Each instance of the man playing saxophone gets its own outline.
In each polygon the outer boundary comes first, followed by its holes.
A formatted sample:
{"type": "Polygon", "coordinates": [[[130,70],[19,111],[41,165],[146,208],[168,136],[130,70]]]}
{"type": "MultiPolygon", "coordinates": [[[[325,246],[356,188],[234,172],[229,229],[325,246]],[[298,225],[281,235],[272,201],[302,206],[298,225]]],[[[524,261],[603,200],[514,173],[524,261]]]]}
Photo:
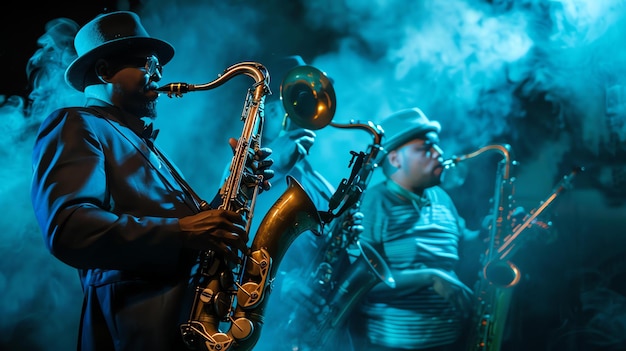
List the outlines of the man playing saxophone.
{"type": "Polygon", "coordinates": [[[462,335],[467,325],[473,302],[472,292],[457,276],[455,270],[459,261],[459,245],[461,241],[478,238],[478,231],[469,231],[449,195],[440,186],[443,169],[441,162],[443,152],[439,145],[440,122],[429,120],[419,108],[410,108],[394,113],[380,123],[385,132],[384,149],[387,154],[382,164],[385,180],[368,188],[362,199],[363,229],[361,240],[369,243],[378,251],[389,266],[397,286],[393,289],[383,284],[378,284],[365,296],[351,317],[351,332],[358,351],[420,350],[437,351],[457,351],[463,349],[462,335]]]}
{"type": "MultiPolygon", "coordinates": [[[[87,351],[186,350],[179,326],[188,316],[188,281],[199,251],[209,251],[232,262],[240,261],[239,251],[247,251],[248,234],[245,217],[235,211],[210,208],[196,195],[172,161],[154,144],[156,134],[152,127],[156,116],[157,90],[163,66],[172,59],[175,50],[169,43],[149,36],[135,13],[120,11],[101,15],[84,25],[77,33],[74,42],[78,56],[66,70],[66,82],[86,96],[86,106],[60,108],[44,120],[38,132],[33,152],[32,204],[46,244],[51,253],[62,262],[78,270],[84,294],[77,349],[87,351]]],[[[248,167],[263,178],[261,189],[268,189],[271,176],[270,148],[251,151],[248,167]]]]}

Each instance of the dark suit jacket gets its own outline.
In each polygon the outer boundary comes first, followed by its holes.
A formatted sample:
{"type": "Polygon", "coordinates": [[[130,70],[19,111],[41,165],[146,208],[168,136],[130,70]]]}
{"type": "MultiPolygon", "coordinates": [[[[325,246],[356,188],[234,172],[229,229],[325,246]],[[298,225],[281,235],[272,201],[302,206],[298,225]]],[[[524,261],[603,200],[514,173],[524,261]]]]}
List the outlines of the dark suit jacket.
{"type": "Polygon", "coordinates": [[[194,260],[193,253],[182,249],[181,235],[177,219],[197,212],[193,199],[176,180],[166,166],[138,135],[143,124],[139,119],[126,116],[114,107],[102,108],[66,108],[55,111],[42,123],[34,146],[33,157],[32,203],[48,249],[61,261],[78,269],[84,292],[84,298],[80,330],[79,350],[172,350],[183,349],[178,323],[188,317],[189,312],[183,304],[190,268],[194,260]]]}

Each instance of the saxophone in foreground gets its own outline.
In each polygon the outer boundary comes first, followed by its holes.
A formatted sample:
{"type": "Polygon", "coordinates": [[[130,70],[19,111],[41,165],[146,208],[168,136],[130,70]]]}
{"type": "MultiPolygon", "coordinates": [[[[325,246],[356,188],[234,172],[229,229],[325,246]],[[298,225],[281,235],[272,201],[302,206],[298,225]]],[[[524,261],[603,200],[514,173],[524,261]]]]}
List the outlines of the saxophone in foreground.
{"type": "MultiPolygon", "coordinates": [[[[292,178],[287,178],[288,188],[273,205],[263,219],[247,253],[242,256],[240,264],[234,264],[212,251],[199,252],[198,269],[191,278],[195,294],[191,303],[188,320],[180,326],[183,340],[191,350],[251,350],[256,344],[260,336],[264,312],[268,297],[270,285],[285,252],[298,235],[308,230],[321,231],[321,219],[314,205],[299,183],[292,178]]],[[[269,75],[264,66],[255,62],[242,62],[229,67],[214,81],[200,85],[181,83],[170,83],[157,90],[181,97],[186,92],[214,89],[236,76],[245,75],[254,79],[254,85],[248,90],[241,119],[244,123],[243,131],[238,141],[230,165],[229,174],[219,192],[220,208],[241,213],[246,218],[249,229],[259,188],[263,181],[262,176],[255,175],[248,165],[248,161],[260,147],[260,140],[263,121],[263,105],[265,97],[269,93],[269,75]]],[[[201,202],[200,210],[209,209],[207,202],[201,202]]]]}

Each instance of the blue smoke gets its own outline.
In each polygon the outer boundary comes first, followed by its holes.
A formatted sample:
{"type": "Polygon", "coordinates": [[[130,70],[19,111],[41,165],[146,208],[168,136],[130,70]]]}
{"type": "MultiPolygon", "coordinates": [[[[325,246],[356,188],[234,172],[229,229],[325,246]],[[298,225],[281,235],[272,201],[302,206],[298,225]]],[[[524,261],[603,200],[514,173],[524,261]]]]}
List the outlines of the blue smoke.
{"type": "MultiPolygon", "coordinates": [[[[212,81],[230,65],[240,61],[266,62],[271,74],[281,70],[271,65],[282,57],[297,54],[332,77],[337,96],[336,123],[378,121],[395,110],[416,105],[442,124],[442,145],[448,155],[460,155],[492,143],[509,143],[516,152],[516,202],[528,209],[534,208],[551,190],[556,181],[574,165],[586,165],[589,172],[546,213],[556,223],[557,243],[541,246],[531,255],[519,257],[536,287],[552,289],[547,296],[519,303],[545,307],[544,313],[559,314],[551,296],[567,289],[548,280],[575,275],[580,267],[595,267],[622,254],[626,191],[625,143],[626,139],[626,51],[622,43],[626,25],[626,4],[617,0],[596,1],[566,0],[481,1],[477,0],[306,1],[224,2],[195,0],[191,1],[150,1],[137,8],[149,33],[172,43],[177,50],[173,61],[165,67],[163,83],[180,81],[196,84],[212,81]]],[[[29,201],[30,150],[38,123],[57,106],[82,104],[82,98],[65,85],[62,79],[64,68],[75,56],[70,40],[78,25],[70,19],[57,19],[48,23],[27,66],[34,86],[28,101],[14,96],[0,96],[0,144],[2,193],[0,288],[3,292],[0,346],[15,350],[74,349],[81,295],[76,272],[53,259],[44,248],[29,201]]],[[[226,138],[239,136],[243,124],[239,119],[250,80],[242,75],[215,90],[192,93],[176,99],[160,98],[158,126],[161,130],[159,141],[201,195],[210,199],[219,186],[219,180],[231,154],[226,138]]],[[[477,226],[490,209],[488,201],[494,194],[494,159],[478,158],[459,165],[450,188],[468,222],[477,226]]],[[[328,127],[319,130],[310,157],[311,163],[335,185],[348,175],[349,150],[364,151],[371,139],[361,133],[328,127]]],[[[594,333],[605,333],[613,345],[623,341],[623,334],[607,330],[597,317],[591,320],[594,333]]],[[[584,293],[585,310],[611,312],[590,295],[592,288],[584,293]]],[[[556,333],[579,317],[571,312],[550,326],[556,333]]],[[[278,99],[280,76],[272,75],[273,97],[278,99]]],[[[524,317],[542,317],[530,307],[524,317]]],[[[615,285],[609,286],[621,296],[626,292],[615,285]]],[[[120,2],[120,11],[130,5],[120,2]]]]}

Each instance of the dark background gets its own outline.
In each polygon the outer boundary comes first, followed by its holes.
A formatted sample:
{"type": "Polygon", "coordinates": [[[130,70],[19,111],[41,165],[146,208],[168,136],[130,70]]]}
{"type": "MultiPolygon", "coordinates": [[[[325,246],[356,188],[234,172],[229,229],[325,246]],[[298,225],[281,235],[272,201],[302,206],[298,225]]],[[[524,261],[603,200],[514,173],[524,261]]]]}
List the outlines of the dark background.
{"type": "MultiPolygon", "coordinates": [[[[75,271],[54,259],[44,247],[29,204],[30,150],[38,123],[56,106],[81,103],[62,82],[62,71],[42,66],[36,90],[26,76],[26,64],[33,55],[55,54],[62,50],[44,39],[45,54],[37,40],[45,35],[47,21],[66,16],[81,25],[104,10],[133,9],[140,13],[148,32],[171,42],[178,52],[163,74],[166,81],[209,82],[231,63],[249,59],[269,65],[274,93],[267,101],[276,101],[283,68],[277,63],[281,57],[297,54],[332,76],[337,93],[337,122],[378,120],[398,108],[417,106],[443,124],[442,145],[448,156],[467,154],[487,145],[509,144],[513,189],[500,194],[497,167],[504,155],[488,151],[459,164],[449,175],[445,184],[470,226],[488,232],[482,225],[498,196],[531,212],[553,196],[556,184],[575,167],[585,167],[538,217],[552,227],[547,232],[528,230],[513,261],[522,271],[522,280],[514,289],[502,351],[542,350],[549,351],[626,350],[626,289],[625,282],[626,174],[626,52],[624,44],[626,10],[620,1],[483,1],[479,0],[362,2],[338,1],[192,1],[107,1],[18,3],[2,13],[0,58],[3,69],[0,88],[0,155],[1,233],[0,288],[4,295],[0,306],[0,350],[73,350],[81,296],[75,271]]],[[[238,119],[247,81],[235,79],[223,87],[179,100],[162,98],[159,122],[162,131],[158,139],[201,193],[214,194],[222,170],[213,166],[226,163],[230,156],[223,135],[237,136],[241,127],[238,119]]],[[[315,166],[334,185],[347,175],[348,150],[363,150],[364,135],[327,128],[320,130],[310,158],[315,166]]],[[[486,247],[480,242],[463,248],[462,276],[471,287],[480,271],[480,257],[486,247]]],[[[270,344],[259,343],[257,350],[272,349],[270,344]]]]}
{"type": "Polygon", "coordinates": [[[73,19],[80,24],[84,24],[96,15],[106,9],[117,9],[116,1],[65,1],[61,2],[43,2],[37,5],[25,2],[12,3],[12,11],[2,11],[1,37],[0,58],[2,65],[5,69],[2,79],[3,83],[0,93],[8,96],[17,95],[27,98],[31,88],[26,75],[26,63],[33,54],[38,49],[37,40],[45,31],[45,25],[48,21],[60,17],[67,17],[73,19]]]}

